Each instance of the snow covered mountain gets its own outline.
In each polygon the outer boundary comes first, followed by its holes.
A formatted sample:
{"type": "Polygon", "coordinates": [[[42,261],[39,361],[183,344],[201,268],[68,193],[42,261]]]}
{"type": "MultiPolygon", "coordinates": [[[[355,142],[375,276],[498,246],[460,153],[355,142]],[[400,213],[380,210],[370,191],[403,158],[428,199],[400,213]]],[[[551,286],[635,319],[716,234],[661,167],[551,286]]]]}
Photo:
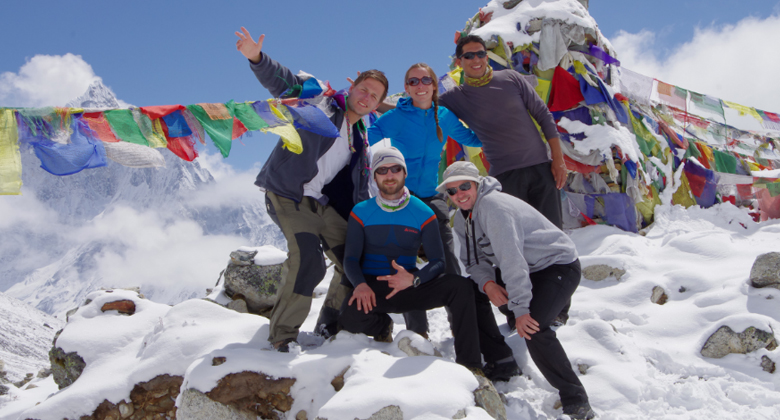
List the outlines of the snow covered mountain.
{"type": "MultiPolygon", "coordinates": [[[[247,185],[248,193],[225,197],[220,192],[237,186],[220,184],[198,161],[185,162],[165,149],[159,149],[165,158],[166,167],[144,169],[128,168],[109,160],[107,166],[60,177],[44,171],[30,146],[23,143],[21,148],[23,168],[23,196],[5,197],[0,207],[7,206],[10,217],[0,224],[0,235],[7,240],[0,242],[0,291],[27,302],[50,314],[60,314],[80,304],[85,294],[98,287],[141,286],[146,297],[165,303],[174,303],[203,294],[206,287],[213,285],[234,246],[268,244],[284,248],[284,238],[266,214],[262,196],[245,177],[239,183],[247,185]],[[180,241],[189,249],[198,249],[206,255],[196,261],[187,261],[178,273],[165,273],[153,270],[164,260],[173,261],[179,258],[180,241]],[[127,268],[131,260],[134,266],[147,266],[146,273],[131,273],[127,268]]],[[[96,81],[73,106],[106,108],[118,106],[119,102],[105,86],[96,81]]]]}

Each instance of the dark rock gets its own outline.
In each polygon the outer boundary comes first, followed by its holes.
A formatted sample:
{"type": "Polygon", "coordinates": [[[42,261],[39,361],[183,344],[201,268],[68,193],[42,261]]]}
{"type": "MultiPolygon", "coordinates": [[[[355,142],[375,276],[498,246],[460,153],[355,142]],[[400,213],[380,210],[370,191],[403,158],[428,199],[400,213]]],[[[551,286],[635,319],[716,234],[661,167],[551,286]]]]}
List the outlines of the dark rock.
{"type": "Polygon", "coordinates": [[[248,312],[259,315],[268,316],[273,306],[278,286],[281,280],[282,264],[264,266],[254,265],[254,258],[257,252],[234,251],[230,254],[231,260],[224,272],[225,291],[228,296],[234,299],[241,299],[245,301],[248,312]]]}
{"type": "Polygon", "coordinates": [[[751,326],[740,333],[737,333],[727,326],[722,326],[708,338],[700,352],[704,357],[715,358],[721,358],[731,353],[742,354],[746,354],[753,351],[764,348],[771,351],[777,348],[777,343],[772,333],[769,333],[751,326]]]}
{"type": "Polygon", "coordinates": [[[106,303],[101,307],[101,312],[106,312],[111,310],[115,310],[122,314],[129,315],[133,315],[136,309],[135,304],[132,300],[119,300],[106,303]]]}
{"type": "Polygon", "coordinates": [[[86,366],[84,360],[76,352],[66,353],[60,348],[55,346],[49,351],[49,356],[53,377],[59,388],[62,389],[70,385],[77,380],[86,366]]]}
{"type": "Polygon", "coordinates": [[[212,366],[218,366],[226,362],[226,357],[214,357],[212,360],[212,366]]]}
{"type": "Polygon", "coordinates": [[[652,302],[659,305],[662,305],[666,303],[668,299],[668,297],[663,288],[659,286],[655,286],[652,290],[651,299],[652,302]]]}
{"type": "Polygon", "coordinates": [[[0,384],[0,396],[6,395],[9,393],[10,389],[8,386],[0,384]]]}
{"type": "Polygon", "coordinates": [[[769,373],[774,373],[776,370],[776,366],[775,362],[765,355],[763,355],[761,361],[761,366],[763,370],[769,373]]]}
{"type": "Polygon", "coordinates": [[[180,376],[160,375],[149,381],[136,384],[130,394],[130,402],[123,400],[116,404],[104,400],[94,411],[91,416],[83,416],[82,419],[106,420],[110,418],[117,420],[121,419],[134,420],[161,419],[175,419],[177,410],[175,402],[184,379],[180,376]]]}
{"type": "Polygon", "coordinates": [[[348,370],[349,370],[350,366],[347,366],[344,370],[331,381],[331,384],[336,392],[340,391],[343,387],[345,382],[344,381],[344,376],[348,370]]]}
{"type": "Polygon", "coordinates": [[[780,289],[780,252],[770,252],[757,257],[751,269],[750,278],[751,285],[756,288],[771,287],[780,289]]]}
{"type": "Polygon", "coordinates": [[[490,380],[483,376],[475,374],[475,377],[478,381],[479,385],[473,393],[475,402],[477,406],[482,408],[493,418],[499,420],[507,420],[506,407],[500,396],[490,380]]]}

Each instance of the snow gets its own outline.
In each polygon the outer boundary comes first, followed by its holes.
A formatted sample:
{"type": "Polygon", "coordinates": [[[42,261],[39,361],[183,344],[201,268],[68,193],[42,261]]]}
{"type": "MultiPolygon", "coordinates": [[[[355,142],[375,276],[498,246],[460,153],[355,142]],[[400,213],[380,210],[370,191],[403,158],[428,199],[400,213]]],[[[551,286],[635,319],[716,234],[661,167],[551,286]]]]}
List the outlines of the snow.
{"type": "MultiPolygon", "coordinates": [[[[627,271],[624,275],[597,281],[583,279],[574,296],[568,324],[557,331],[572,364],[589,366],[580,377],[601,419],[737,418],[766,419],[780,418],[780,376],[763,371],[760,365],[762,355],[780,362],[780,350],[760,350],[744,355],[732,354],[720,359],[703,358],[699,353],[706,339],[723,324],[739,332],[751,326],[770,332],[778,330],[780,289],[754,289],[747,280],[755,257],[768,251],[780,252],[780,221],[755,223],[745,210],[723,203],[708,209],[658,206],[655,223],[642,234],[627,233],[608,226],[591,226],[571,231],[584,267],[602,263],[627,271]],[[650,302],[652,287],[661,286],[670,298],[664,306],[650,302]]],[[[378,343],[365,336],[342,333],[329,342],[311,334],[329,282],[323,281],[315,291],[314,304],[298,338],[301,345],[287,355],[271,351],[267,342],[268,320],[257,316],[237,313],[205,300],[189,300],[172,307],[144,300],[132,291],[94,292],[87,297],[92,300],[74,314],[56,343],[66,351],[78,351],[88,366],[76,383],[57,393],[52,386],[26,391],[13,389],[10,396],[0,397],[0,419],[28,418],[59,419],[85,414],[85,407],[95,407],[104,399],[115,402],[128,398],[133,385],[161,374],[183,375],[186,387],[208,392],[225,375],[246,370],[263,372],[274,377],[294,377],[292,418],[300,409],[329,419],[367,417],[386,405],[398,404],[407,419],[449,418],[465,407],[468,419],[488,418],[485,412],[474,405],[471,393],[477,383],[467,370],[454,363],[453,341],[443,309],[429,312],[431,342],[443,353],[443,359],[430,356],[408,357],[396,346],[405,336],[423,342],[419,336],[405,330],[402,316],[395,316],[395,343],[378,343]],[[105,302],[129,299],[136,303],[136,314],[129,316],[99,310],[105,302]],[[347,367],[344,388],[337,393],[328,383],[347,367]],[[212,367],[213,357],[226,357],[226,363],[212,367]]],[[[495,387],[506,397],[509,419],[540,419],[561,416],[557,395],[528,357],[523,340],[514,333],[506,337],[525,374],[495,387]]],[[[503,315],[494,311],[503,333],[508,333],[503,315]]]]}
{"type": "Polygon", "coordinates": [[[245,246],[238,249],[239,251],[248,252],[258,251],[253,261],[255,265],[264,266],[280,264],[284,262],[287,257],[287,253],[271,245],[266,245],[258,247],[249,247],[245,246]]]}

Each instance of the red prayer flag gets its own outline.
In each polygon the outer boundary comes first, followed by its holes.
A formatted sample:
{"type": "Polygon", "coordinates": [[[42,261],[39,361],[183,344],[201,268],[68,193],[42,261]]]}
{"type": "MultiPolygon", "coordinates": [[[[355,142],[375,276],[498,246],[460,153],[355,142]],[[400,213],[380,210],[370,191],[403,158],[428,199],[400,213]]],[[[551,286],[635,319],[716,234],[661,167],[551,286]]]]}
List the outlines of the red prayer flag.
{"type": "Polygon", "coordinates": [[[162,106],[154,106],[140,107],[141,112],[147,115],[152,120],[163,117],[177,110],[185,110],[186,108],[182,105],[164,105],[162,106]]]}
{"type": "Polygon", "coordinates": [[[555,68],[551,84],[551,87],[549,96],[548,107],[551,112],[568,110],[577,106],[580,102],[585,100],[580,89],[580,85],[576,78],[559,66],[555,68]]]}
{"type": "Polygon", "coordinates": [[[234,117],[233,119],[232,140],[234,140],[240,137],[245,133],[248,131],[248,130],[244,124],[238,119],[234,117]]]}

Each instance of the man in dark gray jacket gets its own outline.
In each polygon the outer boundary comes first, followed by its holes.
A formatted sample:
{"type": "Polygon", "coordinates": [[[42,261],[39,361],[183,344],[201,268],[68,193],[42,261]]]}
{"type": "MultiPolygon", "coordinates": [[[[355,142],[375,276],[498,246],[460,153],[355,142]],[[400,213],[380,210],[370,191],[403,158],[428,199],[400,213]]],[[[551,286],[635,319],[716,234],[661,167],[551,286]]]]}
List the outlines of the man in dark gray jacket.
{"type": "Polygon", "coordinates": [[[595,416],[589,405],[587,395],[554,331],[550,327],[554,318],[569,302],[580,281],[581,270],[575,245],[567,235],[527,203],[501,191],[501,184],[493,177],[481,177],[475,165],[469,162],[454,162],[443,174],[444,181],[436,190],[447,193],[460,210],[455,214],[454,229],[460,243],[460,257],[472,279],[497,307],[506,304],[516,317],[517,333],[526,340],[530,356],[549,383],[559,391],[564,413],[575,419],[589,419],[595,416]],[[506,288],[500,286],[496,280],[496,268],[500,268],[506,288]]]}
{"type": "MultiPolygon", "coordinates": [[[[369,171],[368,148],[362,117],[375,110],[387,95],[388,83],[383,73],[376,70],[369,70],[361,73],[345,96],[334,95],[324,110],[340,133],[339,138],[328,137],[305,130],[298,130],[303,148],[300,154],[287,150],[281,138],[258,175],[255,184],[266,192],[266,205],[269,214],[285,235],[288,247],[288,258],[283,265],[282,282],[271,316],[269,340],[278,351],[289,351],[289,345],[297,340],[299,329],[309,313],[313,291],[326,273],[323,250],[337,266],[317,328],[326,333],[334,333],[341,302],[351,288],[340,285],[348,216],[354,205],[368,198],[369,171]]],[[[282,97],[285,92],[303,84],[306,80],[269,57],[262,49],[265,34],[255,41],[243,26],[235,47],[249,60],[250,67],[261,84],[275,97],[282,97]]]]}

